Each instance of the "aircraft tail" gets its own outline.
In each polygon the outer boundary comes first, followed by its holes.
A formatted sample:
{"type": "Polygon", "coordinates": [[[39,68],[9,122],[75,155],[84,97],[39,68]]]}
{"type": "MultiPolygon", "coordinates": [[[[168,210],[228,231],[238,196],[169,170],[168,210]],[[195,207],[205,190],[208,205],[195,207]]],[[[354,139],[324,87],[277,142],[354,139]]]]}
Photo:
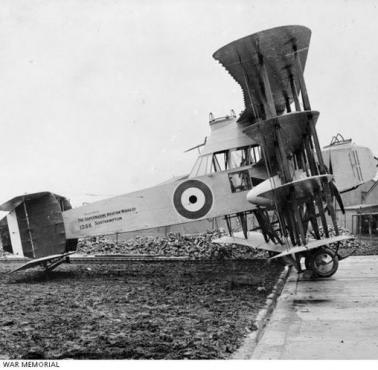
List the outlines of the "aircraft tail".
{"type": "Polygon", "coordinates": [[[322,154],[324,159],[324,162],[330,172],[334,177],[338,190],[342,193],[352,190],[365,183],[373,179],[377,173],[377,162],[371,150],[367,147],[355,144],[350,140],[344,140],[340,134],[338,134],[342,139],[338,141],[332,141],[331,144],[323,148],[322,154]]]}
{"type": "Polygon", "coordinates": [[[77,244],[77,239],[66,239],[66,234],[62,214],[64,210],[71,209],[71,205],[67,199],[61,196],[48,192],[43,192],[39,193],[29,194],[16,197],[1,205],[0,210],[10,212],[0,222],[0,241],[4,250],[16,255],[33,259],[40,258],[52,255],[62,254],[76,250],[77,244]]]}

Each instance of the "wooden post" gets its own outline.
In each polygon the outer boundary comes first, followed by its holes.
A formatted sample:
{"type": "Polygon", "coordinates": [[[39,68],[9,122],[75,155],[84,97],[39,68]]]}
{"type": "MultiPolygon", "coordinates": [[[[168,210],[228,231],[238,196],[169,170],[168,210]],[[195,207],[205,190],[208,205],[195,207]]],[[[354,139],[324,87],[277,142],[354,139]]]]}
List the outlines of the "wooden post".
{"type": "Polygon", "coordinates": [[[306,244],[306,236],[304,230],[302,219],[299,210],[299,206],[296,198],[294,190],[291,194],[291,200],[292,210],[294,213],[297,225],[299,232],[300,240],[303,246],[304,245],[306,244]]]}
{"type": "Polygon", "coordinates": [[[277,113],[275,108],[274,99],[272,93],[270,84],[266,68],[262,55],[259,55],[260,69],[260,75],[262,79],[264,90],[264,94],[266,99],[265,104],[266,102],[266,107],[267,118],[269,118],[277,116],[277,113]]]}
{"type": "Polygon", "coordinates": [[[304,138],[304,144],[306,152],[306,155],[309,163],[311,175],[314,176],[318,175],[318,172],[315,160],[313,154],[312,150],[311,150],[309,141],[309,137],[308,136],[304,138]]]}
{"type": "Polygon", "coordinates": [[[306,176],[309,176],[308,165],[306,161],[305,153],[304,152],[304,145],[302,145],[300,149],[298,151],[296,155],[297,156],[297,160],[299,167],[299,168],[303,169],[306,173],[306,176]]]}
{"type": "Polygon", "coordinates": [[[301,111],[300,103],[299,103],[297,90],[296,87],[294,79],[294,77],[290,71],[289,78],[289,80],[291,88],[294,101],[295,105],[296,112],[297,111],[301,111]]]}
{"type": "Polygon", "coordinates": [[[328,239],[329,235],[328,227],[324,212],[323,205],[320,194],[319,193],[315,195],[315,200],[318,210],[323,228],[324,233],[328,239]]]}
{"type": "Polygon", "coordinates": [[[294,231],[295,233],[295,226],[293,222],[293,217],[290,211],[285,209],[286,210],[282,210],[284,217],[285,221],[287,225],[288,232],[292,245],[296,245],[296,237],[294,231]]]}
{"type": "Polygon", "coordinates": [[[285,91],[283,91],[283,95],[285,100],[285,104],[287,113],[290,113],[291,111],[290,101],[289,98],[288,93],[285,91]]]}
{"type": "Polygon", "coordinates": [[[308,211],[309,217],[316,239],[320,239],[320,236],[319,229],[316,217],[316,213],[313,201],[311,200],[309,200],[306,204],[308,211]]]}
{"type": "Polygon", "coordinates": [[[264,239],[266,243],[270,240],[269,239],[266,228],[264,217],[262,213],[262,210],[258,209],[256,209],[254,213],[257,220],[260,226],[264,239]]]}
{"type": "MultiPolygon", "coordinates": [[[[303,75],[303,71],[300,59],[297,53],[295,51],[296,68],[300,86],[304,110],[311,111],[311,107],[304,78],[303,75]]],[[[314,144],[317,155],[320,168],[320,173],[322,174],[326,173],[325,167],[319,142],[313,118],[310,112],[308,119],[311,135],[314,141],[314,144]]]]}
{"type": "Polygon", "coordinates": [[[300,59],[297,52],[295,52],[295,59],[297,74],[299,82],[301,93],[303,105],[304,110],[311,110],[311,108],[308,95],[306,86],[303,75],[303,71],[300,59]]]}
{"type": "Polygon", "coordinates": [[[282,235],[286,238],[288,237],[288,234],[286,222],[284,215],[284,213],[282,207],[278,206],[277,209],[277,217],[281,230],[282,235]]]}
{"type": "Polygon", "coordinates": [[[245,214],[242,212],[238,213],[237,214],[237,215],[241,224],[244,237],[246,238],[244,239],[248,239],[248,230],[246,218],[245,214]]]}
{"type": "Polygon", "coordinates": [[[359,231],[359,240],[361,240],[362,226],[362,216],[360,213],[358,216],[359,223],[358,221],[359,231]]]}
{"type": "Polygon", "coordinates": [[[325,182],[323,188],[326,199],[327,207],[331,216],[332,222],[335,230],[335,234],[338,235],[339,235],[339,233],[336,216],[335,210],[332,203],[332,199],[328,182],[326,184],[325,182]]]}
{"type": "Polygon", "coordinates": [[[250,94],[249,83],[249,79],[247,74],[241,61],[241,58],[238,52],[237,53],[239,58],[239,62],[242,68],[244,81],[245,84],[247,89],[249,102],[252,109],[253,113],[256,118],[260,118],[255,109],[251,93],[250,94]]]}
{"type": "Polygon", "coordinates": [[[23,205],[25,216],[27,227],[27,229],[29,237],[30,243],[32,250],[33,258],[36,258],[35,249],[32,235],[31,230],[29,219],[28,211],[27,210],[25,196],[23,199],[23,205]]]}
{"type": "MultiPolygon", "coordinates": [[[[262,79],[266,101],[266,105],[268,114],[268,118],[273,118],[277,116],[274,100],[271,89],[270,83],[267,72],[263,57],[262,55],[259,55],[260,69],[260,75],[262,79]]],[[[279,157],[277,157],[277,161],[281,168],[282,172],[282,177],[285,183],[292,180],[289,169],[288,160],[284,151],[283,141],[280,133],[280,129],[278,121],[276,121],[275,128],[276,137],[278,145],[279,157]]]]}
{"type": "Polygon", "coordinates": [[[230,220],[229,215],[225,215],[225,219],[228,231],[230,236],[232,236],[233,235],[232,230],[231,224],[230,220]]]}

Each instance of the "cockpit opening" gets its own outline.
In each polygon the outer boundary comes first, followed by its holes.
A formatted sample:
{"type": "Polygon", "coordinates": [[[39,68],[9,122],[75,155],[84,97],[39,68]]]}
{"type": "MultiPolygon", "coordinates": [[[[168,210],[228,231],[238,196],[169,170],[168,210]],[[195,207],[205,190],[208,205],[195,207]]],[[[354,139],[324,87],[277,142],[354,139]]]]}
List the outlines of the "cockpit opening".
{"type": "Polygon", "coordinates": [[[258,163],[261,159],[261,148],[257,144],[252,146],[246,146],[217,152],[200,156],[197,160],[190,174],[190,177],[195,177],[213,173],[236,169],[239,168],[252,165],[258,163]]]}

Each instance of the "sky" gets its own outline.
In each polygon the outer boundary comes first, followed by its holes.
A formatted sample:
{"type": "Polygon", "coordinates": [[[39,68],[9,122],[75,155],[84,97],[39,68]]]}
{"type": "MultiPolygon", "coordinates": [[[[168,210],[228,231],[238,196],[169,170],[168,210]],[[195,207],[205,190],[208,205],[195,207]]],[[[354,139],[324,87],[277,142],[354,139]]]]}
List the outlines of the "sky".
{"type": "Polygon", "coordinates": [[[377,71],[378,49],[378,13],[376,1],[330,1],[186,0],[42,0],[0,0],[0,202],[21,194],[48,190],[70,198],[73,204],[121,194],[155,185],[172,177],[189,173],[197,153],[184,153],[184,150],[201,143],[209,133],[208,118],[210,111],[216,116],[224,116],[232,109],[239,113],[243,108],[241,89],[221,66],[211,57],[214,51],[233,40],[272,27],[293,24],[305,25],[313,31],[305,73],[305,77],[312,108],[321,112],[317,127],[321,145],[327,145],[338,132],[378,154],[378,76],[377,71]]]}

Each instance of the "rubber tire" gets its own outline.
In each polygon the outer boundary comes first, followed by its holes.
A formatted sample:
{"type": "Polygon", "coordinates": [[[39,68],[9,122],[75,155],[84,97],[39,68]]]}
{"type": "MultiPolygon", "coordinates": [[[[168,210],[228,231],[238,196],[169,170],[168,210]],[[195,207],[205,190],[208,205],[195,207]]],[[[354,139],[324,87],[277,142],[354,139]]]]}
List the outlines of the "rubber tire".
{"type": "Polygon", "coordinates": [[[307,257],[306,256],[305,262],[306,268],[313,271],[314,275],[317,277],[322,278],[326,278],[331,276],[336,273],[336,272],[338,268],[338,257],[331,249],[324,247],[317,249],[313,252],[307,257]],[[332,268],[328,271],[322,271],[318,269],[316,262],[317,262],[317,258],[322,254],[326,254],[332,258],[332,262],[333,264],[332,268]]]}

